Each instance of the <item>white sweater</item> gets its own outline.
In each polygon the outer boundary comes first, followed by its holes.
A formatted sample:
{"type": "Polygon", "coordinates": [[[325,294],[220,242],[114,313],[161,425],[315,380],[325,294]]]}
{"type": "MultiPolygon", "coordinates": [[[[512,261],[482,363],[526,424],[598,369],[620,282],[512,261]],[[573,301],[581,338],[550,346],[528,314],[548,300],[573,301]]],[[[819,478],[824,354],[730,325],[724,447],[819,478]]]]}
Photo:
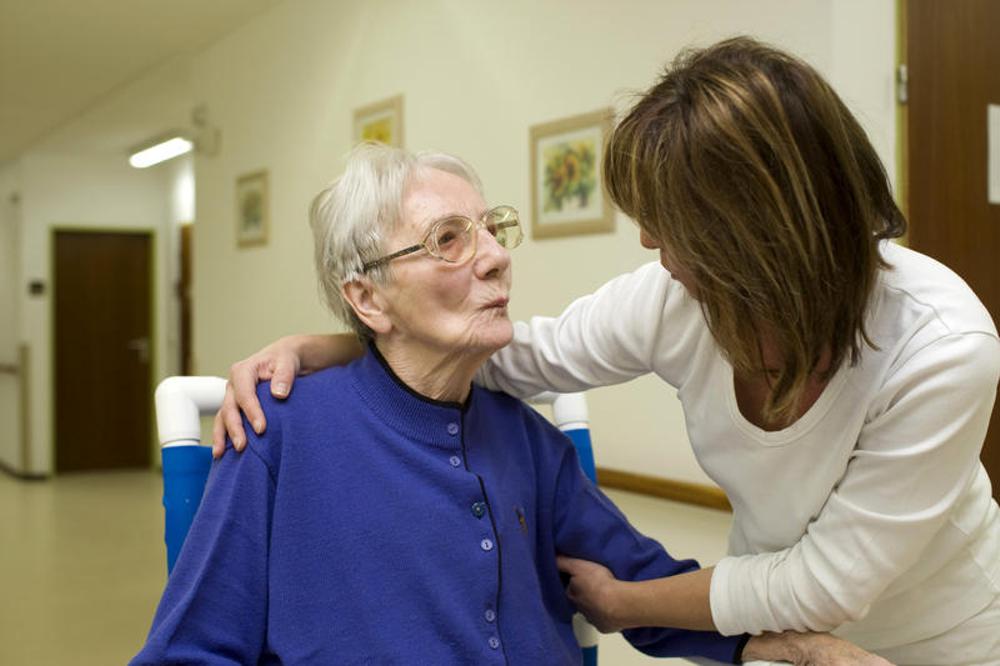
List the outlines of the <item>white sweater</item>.
{"type": "MultiPolygon", "coordinates": [[[[921,663],[949,663],[946,654],[930,658],[935,637],[951,632],[1000,596],[1000,514],[979,458],[1000,375],[1000,342],[988,312],[964,282],[944,266],[916,252],[886,242],[881,253],[894,268],[880,273],[866,327],[877,348],[864,347],[859,364],[845,362],[807,413],[787,429],[767,433],[742,417],[735,399],[732,368],[715,343],[696,301],[656,262],[619,277],[570,305],[561,316],[517,323],[513,343],[495,356],[480,375],[484,384],[524,397],[543,390],[574,391],[617,383],[651,372],[678,389],[692,446],[702,468],[728,495],[734,511],[729,551],[712,576],[711,603],[714,620],[722,633],[830,629],[870,649],[898,648],[920,642],[921,663]]],[[[908,659],[905,647],[896,658],[908,659]]]]}

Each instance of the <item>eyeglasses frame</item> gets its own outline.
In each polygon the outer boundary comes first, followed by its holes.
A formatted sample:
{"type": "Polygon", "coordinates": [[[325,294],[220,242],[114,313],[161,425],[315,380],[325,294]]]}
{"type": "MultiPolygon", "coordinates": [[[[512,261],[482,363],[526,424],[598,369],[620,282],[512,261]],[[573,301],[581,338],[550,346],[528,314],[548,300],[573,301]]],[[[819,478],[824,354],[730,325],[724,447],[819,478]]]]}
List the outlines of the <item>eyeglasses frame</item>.
{"type": "MultiPolygon", "coordinates": [[[[520,226],[520,216],[518,211],[510,205],[498,205],[486,211],[477,221],[461,215],[450,215],[434,222],[421,242],[390,254],[362,264],[361,273],[366,273],[372,269],[388,263],[394,259],[414,253],[425,249],[430,256],[447,263],[460,263],[451,261],[434,253],[431,249],[429,241],[440,225],[447,221],[457,219],[465,220],[467,224],[465,231],[467,231],[473,226],[486,229],[485,219],[498,210],[503,209],[508,209],[514,212],[514,221],[504,224],[498,228],[508,228],[512,226],[520,226]]],[[[477,249],[476,236],[473,236],[474,250],[472,256],[474,256],[477,249]]]]}

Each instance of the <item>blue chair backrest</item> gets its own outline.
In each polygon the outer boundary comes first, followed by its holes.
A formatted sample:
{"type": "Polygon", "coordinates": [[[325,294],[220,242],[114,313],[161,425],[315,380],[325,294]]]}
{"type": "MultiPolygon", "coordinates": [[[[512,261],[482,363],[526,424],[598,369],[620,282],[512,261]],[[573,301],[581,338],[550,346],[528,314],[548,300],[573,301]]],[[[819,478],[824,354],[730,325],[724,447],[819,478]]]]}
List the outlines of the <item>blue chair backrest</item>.
{"type": "Polygon", "coordinates": [[[200,504],[212,461],[211,449],[206,446],[191,445],[162,448],[162,459],[164,483],[163,505],[165,512],[165,540],[167,551],[167,560],[168,574],[172,569],[200,504]]]}

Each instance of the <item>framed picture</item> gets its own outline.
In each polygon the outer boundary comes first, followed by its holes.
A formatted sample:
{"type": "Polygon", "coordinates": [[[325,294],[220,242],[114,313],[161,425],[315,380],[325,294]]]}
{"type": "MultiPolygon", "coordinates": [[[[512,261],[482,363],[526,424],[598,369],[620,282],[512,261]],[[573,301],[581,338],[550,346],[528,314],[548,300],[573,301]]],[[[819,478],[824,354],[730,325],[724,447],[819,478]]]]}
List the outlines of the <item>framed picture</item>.
{"type": "Polygon", "coordinates": [[[360,143],[364,141],[375,141],[399,148],[403,147],[403,98],[401,94],[357,109],[354,113],[354,144],[360,143]]]}
{"type": "Polygon", "coordinates": [[[237,178],[236,189],[237,215],[237,244],[241,247],[266,244],[268,236],[269,222],[269,198],[268,175],[267,170],[263,170],[243,175],[237,178]]]}
{"type": "Polygon", "coordinates": [[[532,238],[549,238],[583,234],[612,232],[614,228],[613,209],[604,189],[601,163],[605,142],[610,131],[613,115],[611,108],[533,126],[530,130],[532,230],[532,238]]]}

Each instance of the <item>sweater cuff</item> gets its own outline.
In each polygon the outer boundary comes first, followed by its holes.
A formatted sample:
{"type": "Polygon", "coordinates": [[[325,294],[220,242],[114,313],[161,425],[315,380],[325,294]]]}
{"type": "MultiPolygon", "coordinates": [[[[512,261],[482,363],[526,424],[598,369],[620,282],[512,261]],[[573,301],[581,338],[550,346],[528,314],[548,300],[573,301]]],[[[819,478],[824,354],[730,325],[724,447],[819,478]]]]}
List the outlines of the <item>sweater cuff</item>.
{"type": "Polygon", "coordinates": [[[710,607],[713,620],[717,631],[724,636],[732,636],[742,634],[745,630],[738,621],[739,615],[739,609],[733,607],[736,598],[733,579],[737,558],[733,557],[725,557],[715,565],[710,584],[710,607]]]}
{"type": "Polygon", "coordinates": [[[751,638],[751,634],[746,634],[741,637],[736,646],[732,663],[736,664],[740,664],[744,663],[743,656],[743,651],[751,638]]]}

